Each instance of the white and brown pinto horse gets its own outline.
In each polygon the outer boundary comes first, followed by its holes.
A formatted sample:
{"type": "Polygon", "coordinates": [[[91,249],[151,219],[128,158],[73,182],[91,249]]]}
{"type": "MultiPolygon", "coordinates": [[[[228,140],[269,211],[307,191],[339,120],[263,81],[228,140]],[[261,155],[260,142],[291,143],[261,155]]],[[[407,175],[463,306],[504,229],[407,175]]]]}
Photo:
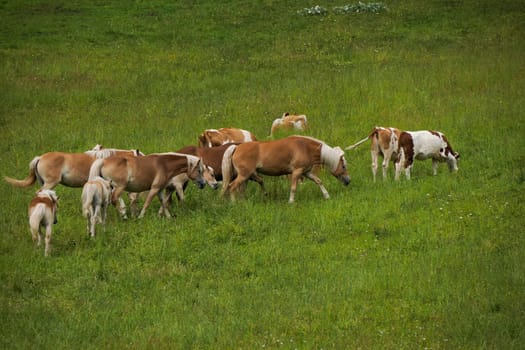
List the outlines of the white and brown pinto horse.
{"type": "Polygon", "coordinates": [[[403,169],[408,180],[411,176],[411,170],[415,159],[420,160],[432,159],[433,176],[437,174],[437,169],[440,162],[446,162],[450,171],[458,171],[457,161],[460,159],[460,154],[454,151],[447,138],[442,132],[429,130],[422,130],[420,131],[406,131],[401,133],[399,140],[399,149],[397,159],[395,163],[396,169],[395,179],[398,180],[403,169]]]}
{"type": "Polygon", "coordinates": [[[38,180],[42,189],[52,189],[59,184],[69,187],[82,187],[88,180],[90,167],[95,160],[101,158],[105,158],[113,155],[132,156],[144,155],[138,150],[132,150],[110,149],[97,145],[92,150],[81,153],[49,152],[33,158],[29,165],[30,171],[28,177],[22,180],[19,180],[8,177],[4,177],[5,180],[16,187],[27,187],[32,185],[38,180]]]}
{"type": "Polygon", "coordinates": [[[223,194],[229,192],[233,196],[238,187],[252,177],[262,185],[262,179],[257,174],[273,176],[291,175],[291,186],[289,203],[293,203],[298,180],[303,176],[315,182],[320,188],[325,199],[329,198],[328,192],[319,178],[312,171],[320,166],[325,166],[331,173],[335,177],[345,185],[350,184],[350,177],[347,171],[347,165],[344,155],[344,151],[338,147],[332,148],[322,141],[313,138],[301,136],[290,136],[279,140],[249,142],[230,147],[225,153],[223,161],[223,194]],[[230,183],[234,172],[237,177],[230,183]]]}
{"type": "MultiPolygon", "coordinates": [[[[141,157],[136,157],[114,156],[108,158],[96,160],[92,165],[89,176],[90,179],[99,176],[111,181],[112,186],[114,187],[111,200],[115,206],[121,195],[125,191],[137,193],[149,191],[142,209],[139,215],[139,219],[143,217],[152,200],[156,194],[159,198],[161,205],[160,214],[170,217],[169,209],[166,202],[163,191],[170,183],[173,178],[178,175],[184,173],[191,179],[196,182],[199,187],[204,187],[206,183],[203,174],[207,171],[201,158],[191,155],[176,153],[160,153],[158,154],[151,154],[141,157]]],[[[126,218],[126,209],[121,201],[119,211],[122,217],[126,218]]]]}
{"type": "Polygon", "coordinates": [[[397,156],[399,139],[402,131],[399,129],[391,127],[382,127],[378,126],[371,131],[368,136],[354,144],[345,148],[348,151],[357,147],[370,139],[371,141],[371,150],[373,181],[376,182],[376,177],[378,166],[378,158],[383,156],[382,169],[383,180],[387,180],[387,171],[390,161],[396,162],[397,156]]]}

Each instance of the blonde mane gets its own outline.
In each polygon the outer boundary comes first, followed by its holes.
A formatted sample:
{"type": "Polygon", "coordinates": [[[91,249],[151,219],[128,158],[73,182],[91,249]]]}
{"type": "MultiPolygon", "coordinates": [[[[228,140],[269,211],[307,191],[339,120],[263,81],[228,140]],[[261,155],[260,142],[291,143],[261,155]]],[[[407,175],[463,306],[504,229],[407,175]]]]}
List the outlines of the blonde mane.
{"type": "Polygon", "coordinates": [[[339,164],[340,156],[344,155],[344,151],[339,147],[337,147],[333,148],[324,143],[322,143],[321,150],[321,160],[332,172],[336,171],[339,164]]]}
{"type": "Polygon", "coordinates": [[[139,150],[126,150],[111,148],[105,148],[99,144],[97,144],[93,149],[85,152],[84,153],[89,155],[97,159],[103,159],[115,155],[120,152],[128,152],[133,153],[134,156],[143,155],[139,150]]]}

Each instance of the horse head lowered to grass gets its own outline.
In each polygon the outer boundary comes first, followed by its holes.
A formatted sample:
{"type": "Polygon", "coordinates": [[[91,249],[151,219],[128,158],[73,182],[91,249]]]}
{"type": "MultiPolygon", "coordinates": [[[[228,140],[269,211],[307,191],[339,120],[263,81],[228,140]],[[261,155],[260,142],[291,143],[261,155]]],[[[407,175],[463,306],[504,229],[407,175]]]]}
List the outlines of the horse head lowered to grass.
{"type": "Polygon", "coordinates": [[[273,176],[291,175],[291,186],[289,202],[293,203],[298,180],[303,176],[315,182],[320,188],[325,199],[330,197],[321,180],[315,175],[313,170],[321,165],[329,170],[331,174],[345,185],[350,184],[350,177],[347,170],[347,165],[344,155],[344,151],[339,147],[332,148],[322,141],[310,137],[300,136],[292,136],[273,141],[259,141],[244,143],[228,148],[224,155],[222,172],[223,176],[223,183],[222,194],[229,193],[233,196],[236,190],[250,178],[254,179],[262,185],[262,179],[258,174],[273,176]],[[236,176],[233,182],[231,179],[236,176]]]}
{"type": "MultiPolygon", "coordinates": [[[[149,192],[139,216],[139,219],[143,217],[154,196],[157,195],[161,203],[161,211],[165,216],[170,217],[167,201],[163,191],[171,182],[173,178],[180,174],[184,173],[200,187],[204,187],[206,183],[205,177],[209,170],[204,164],[201,158],[191,155],[176,153],[157,153],[139,157],[114,156],[103,159],[99,159],[94,162],[90,170],[89,179],[99,176],[111,181],[114,190],[112,194],[112,204],[115,206],[123,191],[133,192],[137,193],[147,191],[149,192]]],[[[122,201],[119,210],[122,217],[126,218],[126,209],[122,201]]]]}

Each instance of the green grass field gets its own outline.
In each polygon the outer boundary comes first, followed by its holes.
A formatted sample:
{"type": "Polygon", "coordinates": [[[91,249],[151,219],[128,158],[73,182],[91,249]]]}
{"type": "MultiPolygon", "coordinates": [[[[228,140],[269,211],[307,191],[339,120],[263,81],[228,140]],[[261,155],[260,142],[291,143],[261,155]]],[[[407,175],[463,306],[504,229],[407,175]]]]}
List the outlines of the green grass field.
{"type": "Polygon", "coordinates": [[[49,151],[84,152],[98,143],[115,148],[137,148],[146,153],[170,151],[195,143],[202,129],[233,126],[250,130],[261,139],[267,139],[272,121],[286,111],[307,114],[312,136],[343,148],[365,137],[376,124],[409,130],[430,129],[443,131],[460,154],[459,172],[451,175],[444,164],[433,177],[430,162],[415,162],[411,181],[393,181],[393,166],[388,181],[372,182],[368,143],[346,154],[353,183],[345,188],[326,172],[320,174],[332,198],[326,201],[312,181],[299,186],[295,204],[288,205],[289,185],[285,179],[264,177],[269,194],[264,197],[257,185],[249,184],[245,197],[233,203],[219,196],[219,192],[190,185],[183,205],[174,204],[172,220],[157,217],[158,201],[154,202],[142,220],[122,221],[111,207],[107,224],[94,239],[88,237],[81,208],[79,188],[56,187],[61,200],[49,258],[31,242],[26,208],[38,186],[20,190],[1,180],[0,241],[0,348],[7,349],[160,349],[520,349],[525,342],[525,225],[523,204],[525,184],[525,1],[494,1],[387,1],[385,11],[338,14],[332,8],[353,2],[255,1],[27,1],[0,1],[0,176],[25,178],[31,158],[49,151]],[[309,15],[304,11],[318,5],[326,9],[326,15],[309,15]]]}

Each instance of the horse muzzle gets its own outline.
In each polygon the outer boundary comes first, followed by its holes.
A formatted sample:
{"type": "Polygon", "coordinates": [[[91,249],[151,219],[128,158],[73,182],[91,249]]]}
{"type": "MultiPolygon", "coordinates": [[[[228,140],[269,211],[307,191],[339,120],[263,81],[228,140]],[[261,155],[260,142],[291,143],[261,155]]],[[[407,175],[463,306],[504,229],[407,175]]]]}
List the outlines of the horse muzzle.
{"type": "Polygon", "coordinates": [[[197,181],[196,183],[199,189],[203,189],[205,187],[206,183],[205,181],[201,180],[197,181]]]}
{"type": "Polygon", "coordinates": [[[350,176],[346,175],[347,176],[342,176],[338,179],[346,186],[348,186],[350,184],[351,180],[350,181],[350,176]]]}

